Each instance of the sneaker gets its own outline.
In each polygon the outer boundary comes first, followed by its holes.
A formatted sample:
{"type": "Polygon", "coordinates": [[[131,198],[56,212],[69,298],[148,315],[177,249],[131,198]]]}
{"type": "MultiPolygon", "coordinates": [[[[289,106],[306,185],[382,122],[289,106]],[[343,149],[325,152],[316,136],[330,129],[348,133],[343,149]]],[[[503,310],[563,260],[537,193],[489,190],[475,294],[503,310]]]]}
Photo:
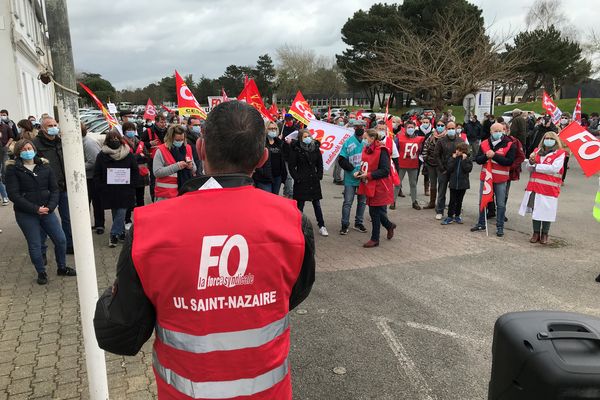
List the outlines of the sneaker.
{"type": "Polygon", "coordinates": [[[109,247],[112,248],[116,247],[118,243],[118,237],[115,235],[110,235],[109,242],[109,247]]]}
{"type": "Polygon", "coordinates": [[[341,234],[339,235],[347,235],[349,232],[349,230],[347,226],[342,226],[342,227],[339,233],[341,234]]]}
{"type": "Polygon", "coordinates": [[[420,210],[422,209],[420,205],[419,205],[417,201],[416,201],[412,203],[412,208],[416,210],[420,210]]]}
{"type": "Polygon", "coordinates": [[[66,254],[72,255],[74,254],[74,250],[73,246],[68,246],[66,249],[66,254]]]}
{"type": "Polygon", "coordinates": [[[441,220],[443,216],[443,214],[439,213],[437,213],[435,217],[436,220],[441,220]]]}
{"type": "Polygon", "coordinates": [[[496,234],[497,237],[503,237],[504,235],[503,228],[498,228],[496,234]]]}
{"type": "Polygon", "coordinates": [[[46,254],[42,254],[42,255],[44,266],[47,266],[48,264],[47,256],[46,254]]]}
{"type": "Polygon", "coordinates": [[[463,224],[463,221],[461,217],[459,216],[454,218],[454,222],[456,222],[458,224],[463,224]]]}
{"type": "Polygon", "coordinates": [[[325,226],[324,226],[319,229],[319,233],[322,234],[320,235],[325,237],[329,236],[328,232],[325,226]]]}
{"type": "Polygon", "coordinates": [[[452,223],[453,221],[454,223],[454,219],[450,217],[446,217],[441,223],[441,225],[448,225],[452,223]]]}
{"type": "Polygon", "coordinates": [[[355,224],[353,228],[353,229],[362,233],[366,233],[367,231],[366,227],[362,224],[355,224]]]}
{"type": "Polygon", "coordinates": [[[105,229],[104,227],[96,227],[95,230],[96,234],[101,235],[104,233],[105,229]]]}
{"type": "Polygon", "coordinates": [[[471,232],[484,231],[486,230],[485,226],[480,225],[476,225],[470,229],[471,232]]]}
{"type": "Polygon", "coordinates": [[[126,233],[123,233],[117,236],[119,241],[124,242],[126,237],[125,234],[126,233]]]}
{"type": "Polygon", "coordinates": [[[7,198],[3,198],[2,201],[2,206],[8,206],[9,204],[9,199],[7,198]]]}
{"type": "Polygon", "coordinates": [[[63,267],[65,268],[61,268],[57,269],[57,275],[60,276],[76,276],[76,270],[72,268],[68,267],[63,267]]]}
{"type": "Polygon", "coordinates": [[[38,273],[37,283],[40,285],[44,285],[48,283],[47,273],[45,272],[42,272],[38,273]]]}

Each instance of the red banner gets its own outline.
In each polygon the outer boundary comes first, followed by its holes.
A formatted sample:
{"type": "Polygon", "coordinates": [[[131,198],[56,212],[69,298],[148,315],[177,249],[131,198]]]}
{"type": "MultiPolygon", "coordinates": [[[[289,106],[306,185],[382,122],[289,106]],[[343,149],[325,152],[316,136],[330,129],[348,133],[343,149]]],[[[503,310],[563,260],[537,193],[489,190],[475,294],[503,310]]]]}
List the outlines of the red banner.
{"type": "Polygon", "coordinates": [[[180,116],[187,115],[197,115],[200,119],[205,120],[207,116],[203,108],[199,104],[195,97],[185,82],[176,70],[175,72],[179,114],[180,116]]]}
{"type": "Polygon", "coordinates": [[[291,106],[290,105],[289,113],[296,119],[305,125],[308,126],[311,120],[315,119],[315,116],[311,108],[300,91],[298,91],[296,96],[291,106]]]}
{"type": "Polygon", "coordinates": [[[94,101],[98,107],[102,112],[106,120],[112,128],[120,125],[116,119],[112,116],[102,103],[97,97],[87,86],[80,82],[79,84],[90,96],[94,101]]]}
{"type": "Polygon", "coordinates": [[[545,90],[543,93],[542,106],[551,116],[552,118],[552,123],[557,124],[560,119],[562,115],[562,111],[557,107],[545,90]]]}
{"type": "Polygon", "coordinates": [[[560,138],[569,148],[578,161],[584,173],[588,177],[600,171],[600,141],[577,122],[573,122],[559,133],[560,138]]]}
{"type": "Polygon", "coordinates": [[[481,197],[480,206],[480,212],[483,212],[489,203],[493,201],[494,193],[493,187],[492,166],[492,161],[489,159],[484,168],[485,175],[485,179],[483,183],[483,189],[481,197]]]}
{"type": "Polygon", "coordinates": [[[276,105],[277,104],[272,104],[270,108],[269,107],[269,111],[273,117],[273,118],[277,118],[279,111],[276,105]]]}
{"type": "Polygon", "coordinates": [[[155,120],[156,114],[156,109],[151,99],[149,98],[146,106],[144,116],[143,118],[146,120],[155,120]]]}
{"type": "Polygon", "coordinates": [[[573,114],[573,116],[572,120],[578,122],[580,125],[581,123],[581,89],[578,91],[578,95],[577,100],[573,114]]]}
{"type": "Polygon", "coordinates": [[[266,108],[254,79],[248,79],[247,83],[242,91],[238,97],[238,100],[245,101],[251,105],[259,111],[264,119],[271,121],[273,121],[271,114],[266,108]]]}

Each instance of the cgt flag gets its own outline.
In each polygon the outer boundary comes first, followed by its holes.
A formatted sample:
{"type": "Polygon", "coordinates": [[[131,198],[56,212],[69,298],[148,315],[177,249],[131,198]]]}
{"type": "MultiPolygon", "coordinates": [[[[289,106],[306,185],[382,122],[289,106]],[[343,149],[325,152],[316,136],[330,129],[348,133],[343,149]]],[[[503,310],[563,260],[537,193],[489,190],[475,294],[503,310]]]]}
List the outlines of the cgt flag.
{"type": "Polygon", "coordinates": [[[600,141],[577,122],[573,122],[564,129],[559,134],[560,139],[566,144],[577,159],[585,175],[588,177],[600,171],[600,141]]]}
{"type": "Polygon", "coordinates": [[[345,127],[332,124],[322,121],[316,119],[312,119],[307,127],[312,137],[316,140],[320,142],[320,150],[322,154],[324,170],[328,170],[335,162],[336,158],[340,151],[345,141],[353,135],[354,131],[345,127]]]}
{"type": "Polygon", "coordinates": [[[245,101],[259,111],[263,118],[273,122],[273,118],[271,114],[264,104],[264,103],[254,79],[248,79],[246,84],[244,88],[238,97],[238,100],[245,101]]]}
{"type": "Polygon", "coordinates": [[[149,98],[146,105],[145,112],[143,118],[146,120],[155,120],[156,116],[156,108],[153,104],[152,100],[149,98]]]}
{"type": "Polygon", "coordinates": [[[300,91],[298,91],[296,96],[291,106],[290,107],[289,112],[292,116],[303,124],[308,126],[312,120],[316,119],[314,114],[311,108],[300,91]]]}
{"type": "Polygon", "coordinates": [[[581,89],[579,89],[578,94],[577,100],[573,114],[573,121],[575,121],[581,124],[581,89]]]}
{"type": "Polygon", "coordinates": [[[493,187],[492,166],[492,161],[488,159],[488,161],[483,169],[485,173],[485,178],[483,183],[483,187],[480,204],[480,212],[483,212],[489,203],[493,201],[494,193],[493,187]]]}
{"type": "Polygon", "coordinates": [[[118,122],[109,112],[104,106],[100,100],[97,97],[87,86],[80,82],[79,84],[90,96],[95,102],[98,107],[102,112],[106,120],[109,124],[111,128],[118,127],[119,129],[120,125],[118,122]]]}
{"type": "Polygon", "coordinates": [[[557,107],[545,90],[543,93],[542,106],[551,116],[553,124],[557,124],[560,119],[562,115],[562,111],[557,107]]]}
{"type": "Polygon", "coordinates": [[[187,85],[177,71],[175,71],[179,114],[183,116],[184,115],[197,115],[200,119],[205,120],[207,117],[206,113],[202,107],[199,104],[191,91],[187,85]]]}

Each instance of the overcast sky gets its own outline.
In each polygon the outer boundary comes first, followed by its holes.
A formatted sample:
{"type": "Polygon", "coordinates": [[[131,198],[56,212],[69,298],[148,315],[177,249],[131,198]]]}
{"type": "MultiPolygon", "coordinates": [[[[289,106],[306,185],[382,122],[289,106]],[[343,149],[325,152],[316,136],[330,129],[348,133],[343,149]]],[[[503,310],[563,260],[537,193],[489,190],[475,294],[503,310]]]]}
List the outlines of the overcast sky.
{"type": "MultiPolygon", "coordinates": [[[[196,80],[202,75],[212,78],[220,76],[228,65],[253,65],[260,54],[269,53],[276,63],[275,49],[286,43],[313,49],[316,53],[331,57],[345,48],[340,31],[345,22],[359,9],[365,10],[378,1],[362,0],[296,1],[248,0],[172,0],[166,1],[148,0],[102,1],[68,0],[70,23],[76,70],[100,73],[118,89],[144,86],[178,70],[181,74],[193,74],[196,80]]],[[[469,0],[483,9],[486,25],[493,25],[493,30],[505,33],[524,29],[525,14],[534,0],[469,0]]],[[[595,21],[600,21],[600,7],[591,7],[592,0],[563,0],[563,10],[578,28],[587,33],[595,21]]]]}

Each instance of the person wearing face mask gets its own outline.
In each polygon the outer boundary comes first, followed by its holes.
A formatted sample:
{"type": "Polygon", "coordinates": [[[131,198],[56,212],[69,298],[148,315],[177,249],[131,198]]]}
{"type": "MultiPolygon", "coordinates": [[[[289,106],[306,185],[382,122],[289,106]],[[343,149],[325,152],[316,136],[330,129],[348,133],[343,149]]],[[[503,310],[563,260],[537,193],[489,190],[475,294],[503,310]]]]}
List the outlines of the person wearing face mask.
{"type": "Polygon", "coordinates": [[[60,131],[58,124],[54,118],[47,116],[41,122],[41,128],[33,141],[39,156],[48,160],[50,166],[55,174],[59,190],[58,210],[60,215],[61,223],[67,242],[67,254],[74,254],[67,193],[62,141],[59,135],[60,131]]]}
{"type": "MultiPolygon", "coordinates": [[[[149,185],[150,180],[149,163],[149,155],[143,142],[138,138],[136,128],[134,124],[128,122],[123,124],[122,128],[124,133],[123,138],[126,142],[134,156],[138,167],[139,178],[135,188],[135,207],[140,207],[145,205],[145,187],[149,185]]],[[[127,211],[125,217],[125,223],[127,228],[132,222],[131,215],[132,215],[134,207],[127,208],[127,211]]]]}
{"type": "MultiPolygon", "coordinates": [[[[281,138],[283,141],[283,158],[286,163],[286,167],[289,172],[289,159],[291,147],[291,143],[286,140],[287,136],[294,132],[299,130],[300,128],[297,122],[295,122],[292,115],[287,112],[284,116],[283,126],[281,130],[281,138]]],[[[293,186],[294,185],[293,178],[291,173],[289,173],[286,180],[285,179],[283,193],[286,198],[293,198],[293,186]]]]}
{"type": "Polygon", "coordinates": [[[0,124],[4,124],[8,126],[12,133],[12,138],[14,139],[18,138],[18,133],[19,135],[18,129],[15,123],[9,118],[9,114],[7,110],[6,109],[2,109],[1,111],[0,109],[0,124]]]}
{"type": "Polygon", "coordinates": [[[48,160],[39,157],[36,152],[36,148],[32,141],[25,139],[18,142],[15,146],[15,159],[7,162],[6,181],[9,196],[14,205],[15,218],[26,239],[30,258],[38,274],[37,283],[43,285],[48,283],[48,277],[46,271],[47,262],[44,258],[43,239],[49,235],[54,245],[55,258],[57,265],[57,276],[76,276],[76,271],[66,265],[66,237],[54,212],[58,205],[59,195],[59,190],[55,176],[48,164],[48,160]]]}
{"type": "Polygon", "coordinates": [[[138,165],[132,152],[127,142],[115,128],[106,135],[101,151],[98,155],[94,169],[94,178],[100,197],[102,207],[106,210],[111,210],[113,219],[109,239],[109,247],[114,248],[120,242],[125,240],[125,218],[127,210],[135,205],[135,189],[139,179],[138,165]]]}
{"type": "Polygon", "coordinates": [[[347,235],[349,231],[351,211],[355,196],[357,199],[357,205],[353,229],[362,233],[368,232],[364,225],[364,214],[366,207],[366,196],[357,194],[360,182],[354,175],[360,170],[362,153],[365,141],[364,136],[365,122],[353,119],[349,121],[349,127],[354,129],[354,135],[345,141],[340,152],[338,159],[338,163],[344,171],[344,187],[340,235],[347,235]]]}
{"type": "Polygon", "coordinates": [[[398,161],[399,165],[399,177],[401,182],[406,174],[408,177],[413,210],[421,210],[421,206],[417,202],[417,185],[419,162],[419,156],[421,153],[425,137],[416,134],[415,124],[412,122],[405,123],[405,132],[397,134],[399,157],[398,161]]]}
{"type": "Polygon", "coordinates": [[[397,196],[404,198],[405,196],[402,191],[401,182],[398,174],[399,166],[398,162],[399,154],[396,142],[392,134],[388,134],[388,128],[386,122],[379,119],[373,128],[377,129],[379,141],[386,146],[391,155],[390,175],[394,186],[394,200],[390,205],[390,210],[395,210],[396,207],[395,200],[397,196]]]}
{"type": "Polygon", "coordinates": [[[156,115],[154,124],[148,127],[142,136],[141,139],[145,144],[147,150],[150,154],[150,163],[149,167],[150,173],[150,195],[153,202],[155,201],[155,185],[156,179],[154,175],[152,163],[157,150],[160,145],[164,143],[165,136],[167,132],[167,120],[165,115],[161,113],[156,115]]]}
{"type": "Polygon", "coordinates": [[[283,142],[279,137],[279,131],[277,125],[273,122],[268,121],[266,125],[267,132],[266,143],[266,147],[269,152],[269,157],[272,180],[271,191],[274,194],[279,195],[280,190],[282,183],[286,181],[287,177],[287,170],[285,162],[283,158],[283,142]]]}
{"type": "Polygon", "coordinates": [[[446,197],[448,186],[448,178],[447,161],[455,153],[457,144],[464,143],[464,139],[460,138],[456,130],[456,126],[454,122],[449,122],[444,128],[446,132],[440,133],[439,132],[439,125],[437,131],[440,134],[440,137],[436,144],[434,151],[434,156],[436,160],[438,185],[437,189],[436,214],[435,219],[440,220],[443,218],[444,210],[446,206],[446,197]]]}
{"type": "Polygon", "coordinates": [[[193,115],[187,119],[187,123],[186,130],[187,128],[186,137],[186,142],[192,149],[193,160],[196,165],[198,171],[198,175],[202,173],[202,164],[200,159],[196,150],[196,142],[201,136],[201,119],[197,116],[193,115]]]}
{"type": "Polygon", "coordinates": [[[558,129],[552,121],[552,117],[548,114],[543,117],[538,125],[534,129],[533,133],[527,142],[526,150],[526,154],[530,154],[536,150],[539,146],[543,137],[544,137],[547,132],[552,131],[558,134],[558,129]]]}
{"type": "Polygon", "coordinates": [[[439,161],[435,153],[436,146],[439,140],[446,135],[445,125],[439,121],[436,125],[435,129],[425,141],[423,148],[423,155],[424,163],[428,171],[428,175],[430,183],[430,199],[428,204],[422,208],[426,209],[436,209],[436,204],[438,184],[438,173],[439,161]]]}
{"type": "Polygon", "coordinates": [[[520,141],[523,147],[526,143],[527,131],[527,122],[524,115],[522,110],[517,108],[512,111],[513,117],[510,122],[510,136],[514,137],[520,141]]]}
{"type": "Polygon", "coordinates": [[[325,237],[329,235],[326,228],[320,203],[322,196],[320,182],[323,177],[323,164],[322,155],[320,149],[320,142],[313,139],[307,129],[301,129],[298,133],[298,141],[292,142],[289,160],[289,172],[294,179],[293,196],[297,203],[298,209],[303,212],[306,200],[312,202],[316,219],[319,227],[320,234],[325,237]]]}
{"type": "MultiPolygon", "coordinates": [[[[419,171],[417,177],[421,172],[423,176],[424,194],[426,196],[430,196],[430,182],[428,170],[427,166],[424,163],[424,152],[425,148],[422,145],[422,151],[419,157],[419,171]]],[[[415,133],[416,136],[423,136],[425,139],[424,143],[427,141],[432,131],[432,127],[429,118],[423,118],[419,121],[415,121],[416,130],[415,133]]]]}
{"type": "Polygon", "coordinates": [[[387,215],[387,206],[393,202],[394,192],[393,182],[390,175],[391,169],[390,153],[387,147],[380,141],[378,132],[374,129],[369,129],[366,133],[366,138],[367,142],[363,148],[361,167],[359,171],[355,173],[355,177],[361,181],[358,193],[366,196],[369,207],[369,212],[372,222],[372,231],[370,240],[362,246],[366,248],[371,248],[379,246],[380,234],[380,229],[382,225],[387,231],[387,239],[392,240],[396,226],[397,225],[390,221],[387,215]]]}
{"type": "Polygon", "coordinates": [[[187,181],[193,177],[196,172],[196,166],[193,160],[191,146],[185,143],[185,131],[180,125],[174,125],[169,128],[164,139],[165,143],[160,145],[155,154],[153,161],[153,172],[156,177],[156,202],[178,196],[178,191],[187,181]]]}
{"type": "Polygon", "coordinates": [[[481,123],[477,120],[477,115],[472,115],[466,123],[464,127],[466,135],[466,138],[471,148],[471,154],[474,155],[478,153],[480,141],[482,140],[483,134],[483,127],[481,123]]]}
{"type": "MultiPolygon", "coordinates": [[[[510,169],[514,162],[516,155],[516,147],[513,143],[505,134],[505,128],[503,124],[499,123],[494,123],[490,129],[490,138],[482,142],[480,148],[479,152],[475,158],[476,163],[483,166],[480,176],[480,201],[483,190],[486,174],[486,164],[490,161],[492,174],[493,188],[496,204],[497,213],[496,224],[497,229],[496,234],[499,237],[504,236],[504,227],[506,207],[506,195],[507,183],[510,178],[510,169]]],[[[478,223],[470,230],[473,232],[486,230],[486,218],[485,211],[480,211],[478,223]]]]}
{"type": "Polygon", "coordinates": [[[8,206],[9,201],[5,186],[2,179],[5,173],[5,163],[9,158],[9,154],[10,148],[14,143],[12,129],[6,124],[1,123],[0,126],[0,198],[3,206],[8,206]]]}
{"type": "Polygon", "coordinates": [[[18,121],[17,126],[19,130],[19,139],[25,139],[32,140],[36,137],[38,133],[38,129],[36,129],[33,123],[28,119],[25,119],[18,121]]]}
{"type": "Polygon", "coordinates": [[[80,127],[82,136],[82,141],[84,157],[84,161],[86,172],[86,177],[88,196],[88,204],[91,204],[93,208],[94,224],[92,228],[99,235],[104,233],[105,216],[103,207],[101,205],[100,196],[97,189],[97,186],[94,180],[94,174],[96,159],[101,150],[101,147],[97,140],[91,137],[87,136],[87,127],[82,123],[80,123],[80,127]]]}
{"type": "Polygon", "coordinates": [[[562,180],[562,175],[566,155],[561,142],[557,134],[553,132],[547,132],[542,140],[540,147],[529,156],[527,167],[531,174],[519,212],[522,217],[527,213],[532,213],[533,227],[533,234],[529,242],[544,245],[548,243],[548,235],[551,223],[555,222],[562,180]]]}

